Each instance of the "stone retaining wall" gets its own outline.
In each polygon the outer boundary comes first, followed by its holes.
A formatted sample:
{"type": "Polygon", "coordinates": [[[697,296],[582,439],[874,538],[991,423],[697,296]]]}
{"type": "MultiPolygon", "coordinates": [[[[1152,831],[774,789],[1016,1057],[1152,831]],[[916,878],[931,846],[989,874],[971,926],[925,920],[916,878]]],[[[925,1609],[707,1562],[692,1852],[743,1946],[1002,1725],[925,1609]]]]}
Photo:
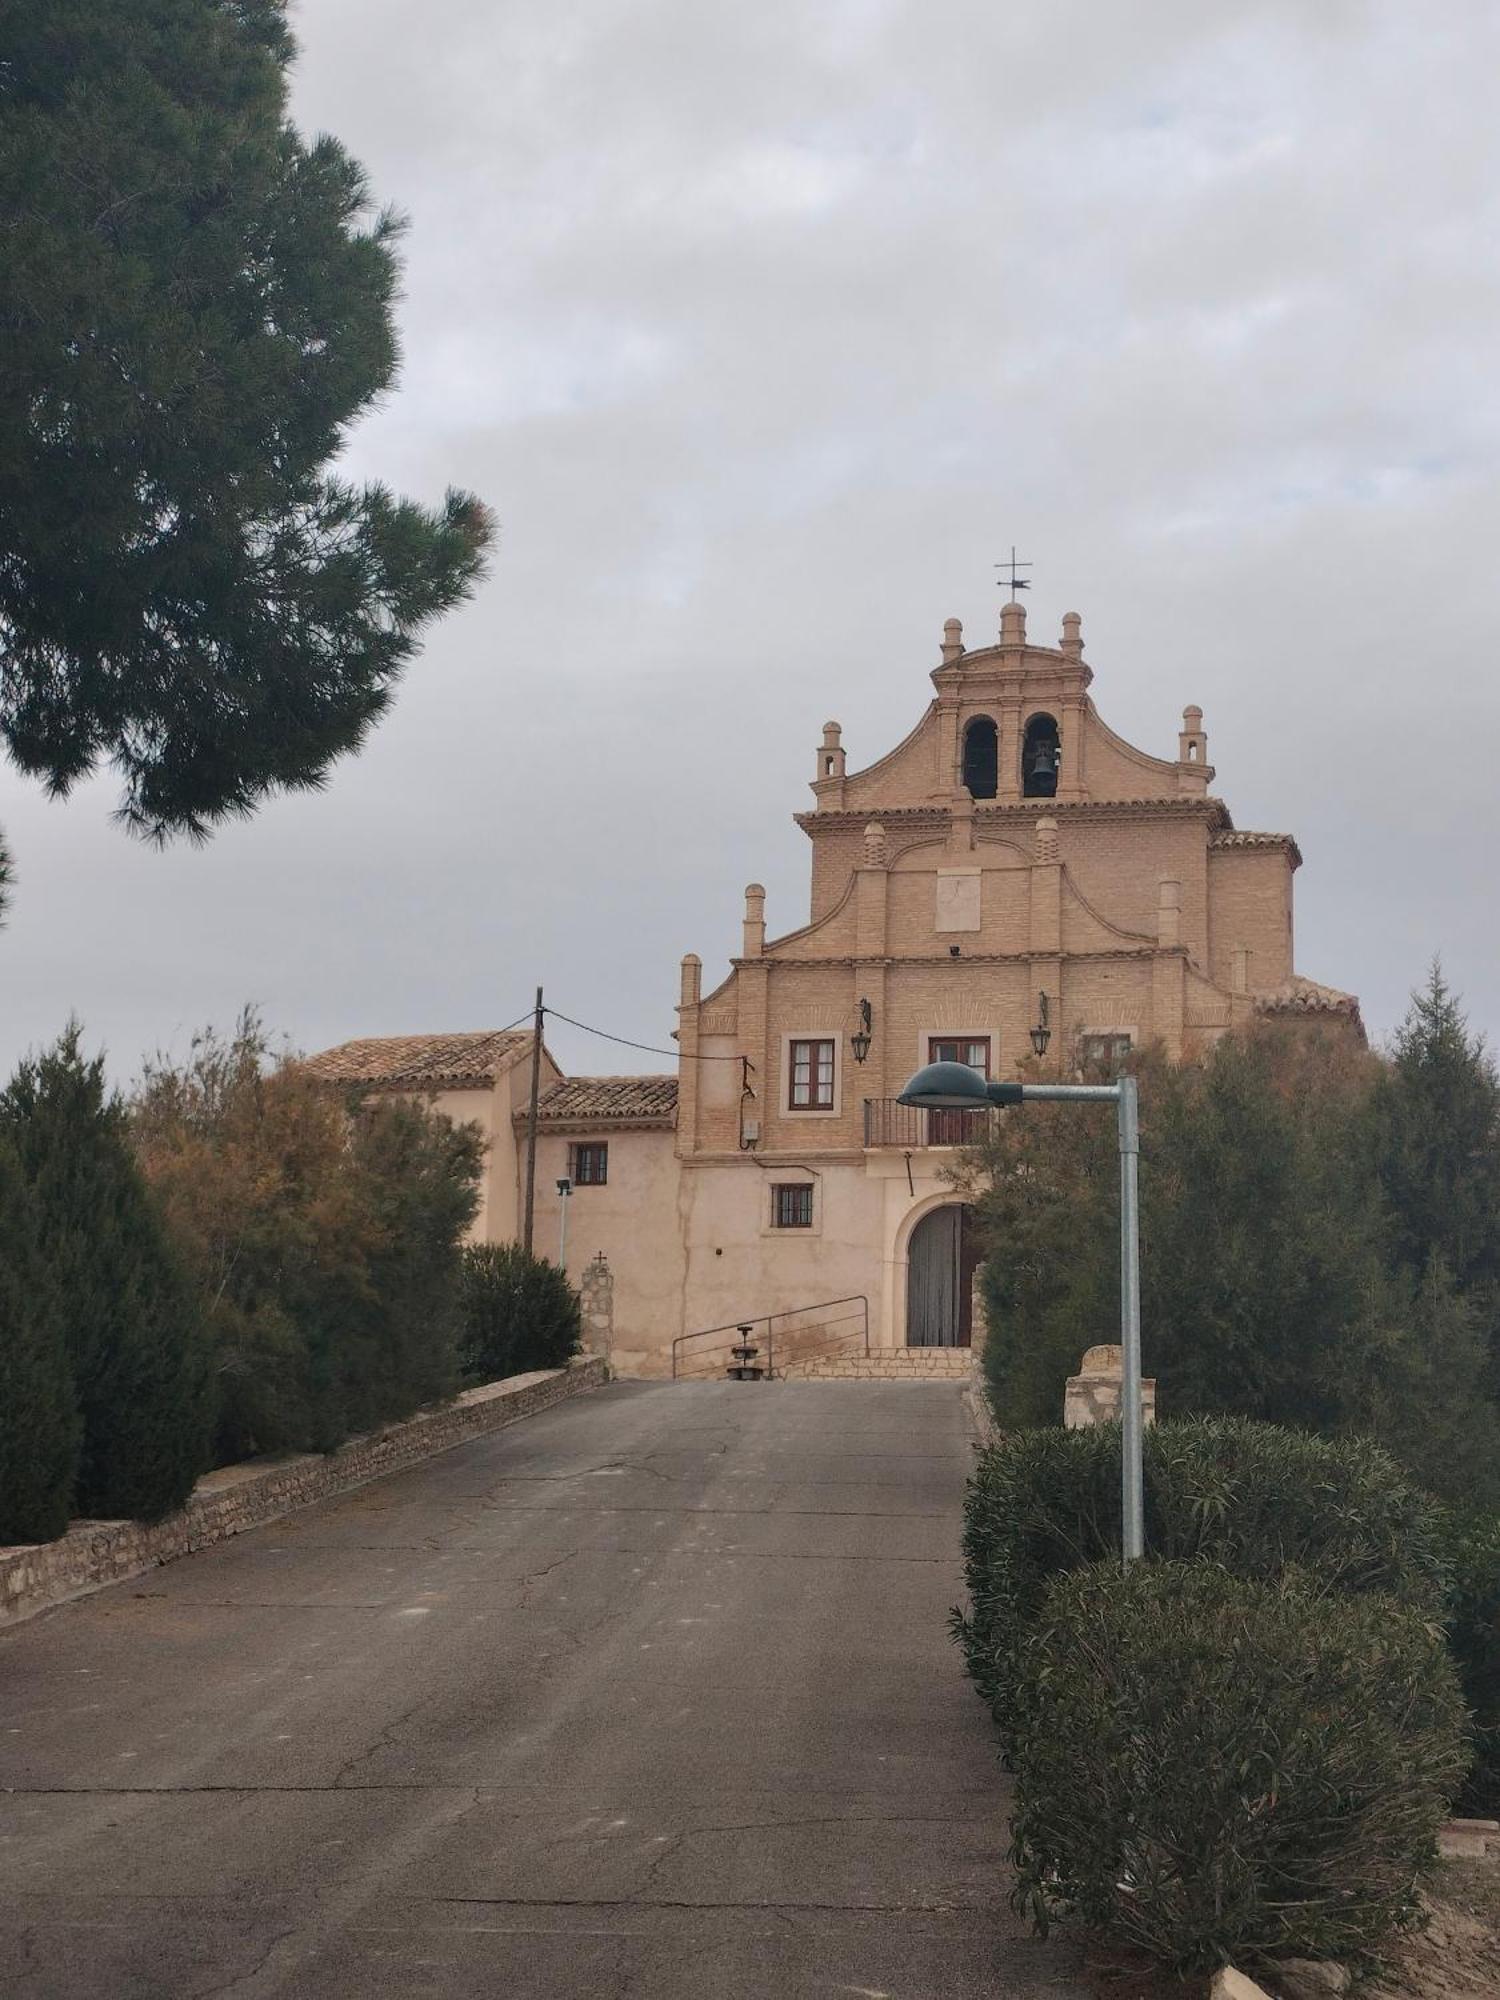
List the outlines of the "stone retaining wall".
{"type": "Polygon", "coordinates": [[[152,1525],[126,1521],[79,1522],[53,1543],[0,1548],[0,1624],[15,1622],[51,1605],[149,1569],[252,1528],[302,1506],[365,1483],[508,1424],[609,1379],[605,1360],[586,1356],[565,1369],[528,1373],[461,1393],[452,1403],[420,1414],[407,1422],[349,1441],[334,1452],[255,1461],[214,1471],[200,1481],[183,1509],[152,1525]]]}

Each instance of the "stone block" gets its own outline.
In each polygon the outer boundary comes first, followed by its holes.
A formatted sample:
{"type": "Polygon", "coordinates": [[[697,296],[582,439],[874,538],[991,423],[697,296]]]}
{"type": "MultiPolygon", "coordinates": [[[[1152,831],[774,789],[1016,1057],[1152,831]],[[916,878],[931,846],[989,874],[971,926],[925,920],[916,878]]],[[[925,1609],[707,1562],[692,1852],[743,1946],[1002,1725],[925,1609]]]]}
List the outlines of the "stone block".
{"type": "MultiPolygon", "coordinates": [[[[1078,1374],[1068,1379],[1065,1388],[1063,1420],[1066,1429],[1082,1428],[1117,1420],[1120,1414],[1123,1374],[1122,1349],[1116,1344],[1099,1344],[1088,1349],[1083,1356],[1078,1374]]],[[[1156,1380],[1147,1377],[1142,1384],[1144,1423],[1154,1425],[1156,1410],[1156,1380]]]]}
{"type": "Polygon", "coordinates": [[[1352,1981],[1352,1972],[1339,1962],[1290,1959],[1276,1963],[1273,1977],[1281,2000],[1337,2000],[1349,1991],[1352,1981]]]}
{"type": "Polygon", "coordinates": [[[1215,1974],[1209,1988],[1208,2000],[1273,2000],[1273,1996],[1246,1975],[1231,1966],[1226,1965],[1215,1974]]]}
{"type": "Polygon", "coordinates": [[[1494,1821],[1455,1819],[1447,1822],[1439,1831],[1437,1841],[1439,1854],[1444,1858],[1489,1859],[1500,1858],[1500,1824],[1494,1821]]]}

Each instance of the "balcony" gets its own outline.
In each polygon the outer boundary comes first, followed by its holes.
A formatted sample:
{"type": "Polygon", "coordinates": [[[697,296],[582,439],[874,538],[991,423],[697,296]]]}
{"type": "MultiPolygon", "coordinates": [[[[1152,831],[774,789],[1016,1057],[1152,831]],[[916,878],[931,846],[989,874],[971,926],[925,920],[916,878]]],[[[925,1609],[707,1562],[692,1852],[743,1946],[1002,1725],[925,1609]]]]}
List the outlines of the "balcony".
{"type": "Polygon", "coordinates": [[[959,1110],[929,1110],[903,1104],[895,1099],[868,1099],[864,1101],[864,1144],[866,1148],[894,1147],[913,1151],[931,1147],[959,1147],[976,1144],[986,1138],[995,1115],[993,1109],[959,1110]]]}

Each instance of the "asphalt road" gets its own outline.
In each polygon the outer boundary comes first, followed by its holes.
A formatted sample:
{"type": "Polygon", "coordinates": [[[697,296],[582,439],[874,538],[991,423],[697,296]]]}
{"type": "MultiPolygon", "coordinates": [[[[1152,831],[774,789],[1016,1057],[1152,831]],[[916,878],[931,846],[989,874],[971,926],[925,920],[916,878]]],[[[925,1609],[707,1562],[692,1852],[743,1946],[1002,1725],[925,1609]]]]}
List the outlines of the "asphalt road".
{"type": "Polygon", "coordinates": [[[506,2000],[744,2000],[805,1995],[924,2000],[1083,2000],[1071,1948],[1032,1940],[1006,1906],[1004,1797],[986,1722],[947,1637],[968,1442],[958,1390],[945,1384],[619,1384],[12,1630],[0,1642],[0,1989],[30,2000],[504,1995],[506,2000]]]}

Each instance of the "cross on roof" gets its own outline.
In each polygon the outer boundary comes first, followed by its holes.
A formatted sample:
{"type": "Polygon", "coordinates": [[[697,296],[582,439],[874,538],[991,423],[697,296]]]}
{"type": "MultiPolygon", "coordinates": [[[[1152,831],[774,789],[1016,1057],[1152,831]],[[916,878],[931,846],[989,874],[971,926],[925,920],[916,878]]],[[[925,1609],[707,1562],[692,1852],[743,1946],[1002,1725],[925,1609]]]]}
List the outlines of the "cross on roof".
{"type": "Polygon", "coordinates": [[[1018,561],[1014,545],[1012,545],[1009,559],[993,565],[997,570],[1008,570],[1009,575],[997,579],[997,587],[1005,587],[1008,583],[1012,600],[1016,598],[1017,593],[1030,587],[1029,581],[1017,574],[1018,570],[1029,568],[1033,566],[1030,561],[1018,561]]]}

